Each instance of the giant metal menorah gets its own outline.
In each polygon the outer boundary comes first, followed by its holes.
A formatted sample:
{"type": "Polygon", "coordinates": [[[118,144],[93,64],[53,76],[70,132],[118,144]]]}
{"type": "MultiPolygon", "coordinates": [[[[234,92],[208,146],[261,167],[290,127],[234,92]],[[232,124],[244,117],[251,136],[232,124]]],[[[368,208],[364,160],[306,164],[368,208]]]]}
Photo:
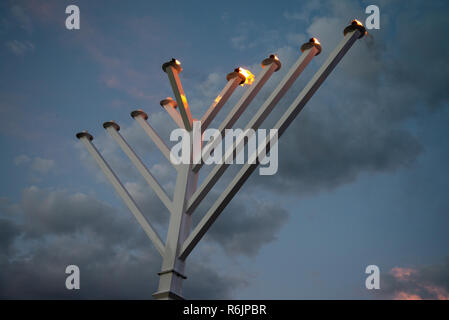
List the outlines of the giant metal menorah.
{"type": "MultiPolygon", "coordinates": [[[[84,144],[120,196],[138,221],[161,255],[163,260],[158,290],[153,296],[157,299],[182,299],[181,295],[186,259],[191,252],[259,164],[261,158],[285,131],[298,114],[357,39],[362,38],[367,31],[359,21],[355,20],[344,30],[344,38],[272,128],[278,131],[277,137],[271,135],[263,140],[250,158],[254,160],[244,164],[237,174],[196,226],[191,230],[192,215],[197,207],[223,174],[229,165],[229,158],[234,157],[239,148],[246,143],[243,136],[248,128],[257,130],[276,105],[315,56],[321,52],[321,44],[314,37],[301,47],[301,55],[249,122],[241,135],[225,154],[221,163],[217,164],[197,189],[198,176],[203,162],[192,164],[181,163],[174,166],[177,172],[176,184],[172,200],[166,193],[162,187],[119,133],[120,127],[113,121],[105,122],[103,126],[126,154],[166,207],[170,213],[167,237],[165,245],[153,227],[144,216],[134,200],[92,143],[93,137],[86,130],[76,135],[84,144]]],[[[191,136],[194,123],[179,76],[182,69],[179,61],[173,59],[162,66],[170,81],[176,100],[168,98],[160,102],[179,127],[185,129],[191,136]]],[[[282,66],[276,55],[271,55],[262,62],[262,70],[248,89],[219,126],[220,135],[225,136],[225,130],[232,127],[272,74],[282,66]]],[[[244,69],[238,68],[227,76],[228,83],[201,119],[201,133],[205,130],[232,94],[238,85],[248,81],[248,75],[244,69]]],[[[131,116],[137,121],[170,163],[170,150],[148,122],[148,115],[141,110],[131,112],[131,116]]],[[[213,139],[202,148],[202,159],[208,158],[219,140],[213,139]]]]}

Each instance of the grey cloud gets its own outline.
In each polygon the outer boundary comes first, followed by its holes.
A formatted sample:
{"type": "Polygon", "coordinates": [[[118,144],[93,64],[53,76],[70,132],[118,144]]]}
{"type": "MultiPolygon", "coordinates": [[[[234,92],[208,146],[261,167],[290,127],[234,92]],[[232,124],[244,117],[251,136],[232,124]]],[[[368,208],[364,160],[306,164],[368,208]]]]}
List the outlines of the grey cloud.
{"type": "Polygon", "coordinates": [[[47,159],[39,157],[36,157],[32,158],[26,155],[20,155],[14,158],[14,164],[18,166],[23,165],[29,165],[29,167],[33,173],[40,174],[46,174],[52,169],[55,167],[55,161],[51,159],[47,159]]]}
{"type": "MultiPolygon", "coordinates": [[[[435,108],[447,106],[448,63],[440,53],[448,50],[446,41],[441,41],[444,35],[431,32],[432,27],[446,34],[444,15],[436,13],[436,5],[413,2],[407,12],[398,12],[396,19],[388,16],[389,10],[383,10],[385,17],[382,21],[382,30],[370,31],[368,36],[357,42],[319,91],[315,95],[281,140],[280,145],[280,171],[273,177],[257,178],[258,186],[278,190],[294,192],[298,195],[333,188],[352,181],[362,172],[377,172],[393,171],[414,162],[424,150],[419,141],[406,126],[406,121],[414,118],[423,112],[432,112],[435,108]],[[435,50],[417,44],[417,39],[424,39],[435,44],[435,50]],[[394,34],[388,30],[397,30],[394,34]],[[416,31],[408,32],[411,28],[416,31]]],[[[352,19],[364,11],[355,1],[327,2],[328,11],[311,19],[312,23],[307,30],[308,36],[317,36],[323,44],[323,52],[301,77],[275,110],[265,126],[269,127],[274,124],[275,117],[281,113],[301,90],[317,68],[341,39],[343,27],[352,19]]],[[[237,126],[243,127],[256,108],[260,106],[288,68],[299,55],[293,47],[282,47],[277,52],[283,63],[283,70],[275,74],[242,117],[237,126]]]]}
{"type": "Polygon", "coordinates": [[[302,4],[301,11],[299,12],[295,12],[285,11],[284,13],[284,17],[288,20],[297,20],[307,22],[318,12],[322,13],[324,5],[322,1],[318,0],[314,1],[310,1],[302,4]]]}
{"type": "Polygon", "coordinates": [[[31,161],[30,157],[29,157],[26,155],[21,155],[14,158],[14,163],[15,165],[19,165],[23,164],[28,163],[31,161]]]}
{"type": "Polygon", "coordinates": [[[48,173],[54,166],[55,164],[54,160],[50,159],[45,159],[38,157],[36,157],[33,161],[32,165],[31,166],[32,170],[39,173],[44,174],[48,173]]]}
{"type": "Polygon", "coordinates": [[[306,42],[307,38],[306,38],[305,34],[301,33],[288,33],[286,36],[287,41],[292,45],[299,46],[306,42]]]}
{"type": "MultiPolygon", "coordinates": [[[[277,234],[288,219],[288,212],[275,201],[266,199],[262,200],[253,194],[242,191],[234,198],[209,230],[205,238],[216,243],[225,250],[228,255],[243,255],[252,257],[257,255],[263,246],[275,240],[277,234]]],[[[199,220],[220,194],[219,187],[208,195],[195,213],[195,220],[199,220]]]]}
{"type": "MultiPolygon", "coordinates": [[[[381,31],[371,31],[372,35],[356,43],[304,109],[280,141],[279,157],[280,161],[279,172],[273,177],[256,178],[258,185],[275,190],[290,191],[298,195],[334,188],[355,180],[361,172],[391,172],[414,162],[425,150],[407,125],[407,121],[416,118],[419,114],[431,112],[437,108],[447,106],[448,63],[440,53],[449,50],[447,41],[440,41],[449,35],[443,21],[430,5],[419,5],[415,3],[406,13],[400,14],[396,20],[384,20],[381,31]],[[417,38],[436,43],[436,49],[429,50],[424,46],[418,46],[417,38]],[[442,31],[437,36],[430,32],[430,26],[442,31]],[[411,28],[418,31],[414,33],[404,31],[411,28]],[[400,31],[393,34],[388,33],[393,29],[400,31]]],[[[342,37],[341,31],[348,22],[343,17],[352,15],[354,1],[336,2],[332,12],[327,16],[316,18],[307,30],[310,36],[316,35],[323,45],[323,52],[297,82],[273,113],[279,115],[301,90],[317,68],[316,63],[321,64],[342,37]],[[338,19],[336,12],[342,13],[338,19]]],[[[283,73],[297,56],[289,47],[279,49],[279,55],[284,66],[283,73]]],[[[269,92],[277,82],[273,79],[265,89],[269,92]]],[[[249,108],[256,108],[263,102],[261,97],[249,108]]],[[[271,116],[266,127],[274,124],[275,116],[271,116]]]]}
{"type": "MultiPolygon", "coordinates": [[[[156,223],[163,227],[166,227],[168,223],[169,214],[168,210],[163,204],[152,189],[147,184],[133,183],[130,182],[125,185],[127,189],[139,205],[141,209],[147,217],[152,223],[156,223]]],[[[172,188],[166,190],[168,194],[172,194],[172,188]]]]}
{"type": "Polygon", "coordinates": [[[137,238],[134,237],[128,239],[126,235],[136,232],[137,226],[132,225],[132,216],[120,214],[118,210],[114,209],[90,196],[80,193],[71,194],[66,191],[60,190],[51,190],[43,189],[33,186],[23,190],[21,202],[18,209],[22,216],[23,223],[21,227],[27,237],[34,239],[38,239],[50,235],[59,236],[83,233],[95,235],[99,235],[113,245],[118,243],[132,241],[137,238]]]}
{"type": "Polygon", "coordinates": [[[32,33],[33,29],[32,22],[30,18],[20,6],[16,5],[14,5],[11,9],[11,13],[13,17],[22,29],[29,33],[32,33]]]}
{"type": "MultiPolygon", "coordinates": [[[[67,192],[47,190],[32,187],[25,190],[21,201],[17,205],[2,201],[2,211],[9,206],[19,207],[19,210],[13,209],[16,215],[20,214],[16,223],[5,219],[0,219],[1,240],[1,252],[8,255],[0,254],[0,297],[22,299],[130,299],[134,298],[149,299],[156,290],[161,261],[158,254],[130,214],[121,212],[84,194],[71,194],[67,192]],[[65,288],[65,267],[71,264],[79,265],[81,272],[81,291],[70,291],[65,288]]],[[[219,274],[211,264],[192,262],[188,271],[190,280],[186,286],[185,296],[191,298],[229,298],[234,290],[245,283],[238,278],[219,274]]]]}
{"type": "Polygon", "coordinates": [[[276,43],[279,43],[280,37],[279,31],[274,29],[264,28],[259,25],[257,25],[252,21],[246,21],[244,22],[240,22],[235,28],[236,32],[235,36],[231,37],[230,42],[233,47],[239,50],[246,50],[257,47],[262,48],[268,46],[276,46],[276,43]]]}
{"type": "Polygon", "coordinates": [[[0,260],[2,255],[6,256],[9,252],[10,247],[12,244],[15,238],[20,235],[20,230],[18,226],[12,221],[8,219],[0,218],[0,260]]]}
{"type": "Polygon", "coordinates": [[[231,40],[231,44],[236,48],[240,50],[243,50],[249,46],[252,46],[253,44],[254,43],[248,44],[248,39],[246,35],[237,35],[239,36],[232,37],[231,40]]]}
{"type": "Polygon", "coordinates": [[[27,52],[31,52],[34,51],[34,46],[31,42],[27,41],[11,40],[13,41],[9,41],[6,43],[6,47],[14,54],[18,56],[22,56],[26,54],[27,52]]]}
{"type": "Polygon", "coordinates": [[[231,299],[235,290],[248,285],[248,281],[243,277],[221,273],[218,276],[217,271],[213,270],[209,267],[201,263],[195,262],[189,264],[187,270],[189,277],[188,281],[186,281],[185,286],[186,297],[190,297],[194,299],[231,299]]]}

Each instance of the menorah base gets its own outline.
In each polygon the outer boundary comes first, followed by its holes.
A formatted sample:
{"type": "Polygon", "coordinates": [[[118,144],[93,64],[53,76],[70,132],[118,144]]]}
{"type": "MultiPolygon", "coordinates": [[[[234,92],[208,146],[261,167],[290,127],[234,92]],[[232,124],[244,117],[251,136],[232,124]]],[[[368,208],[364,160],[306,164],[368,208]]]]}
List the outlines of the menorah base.
{"type": "Polygon", "coordinates": [[[171,291],[166,291],[164,292],[157,292],[152,295],[155,300],[185,300],[183,297],[171,291]]]}

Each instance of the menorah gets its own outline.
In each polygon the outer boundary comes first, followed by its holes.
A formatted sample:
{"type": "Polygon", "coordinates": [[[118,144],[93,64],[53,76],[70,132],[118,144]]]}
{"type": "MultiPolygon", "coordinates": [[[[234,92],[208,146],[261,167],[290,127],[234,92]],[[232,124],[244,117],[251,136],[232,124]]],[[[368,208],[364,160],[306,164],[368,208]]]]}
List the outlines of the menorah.
{"type": "MultiPolygon", "coordinates": [[[[277,135],[271,135],[265,138],[242,167],[195,227],[191,229],[193,213],[230,165],[230,161],[247,141],[244,136],[247,129],[258,129],[274,108],[311,61],[321,52],[321,45],[315,37],[300,47],[302,53],[271,94],[249,121],[241,135],[223,156],[223,160],[213,168],[198,188],[198,175],[204,163],[204,159],[210,156],[219,139],[210,140],[201,150],[202,157],[198,163],[185,163],[173,164],[169,148],[149,123],[147,114],[142,109],[131,112],[132,118],[136,120],[167,160],[176,168],[177,177],[172,199],[166,192],[121,135],[119,125],[113,121],[105,122],[103,126],[129,158],[170,213],[167,237],[164,243],[122,183],[92,143],[93,136],[86,131],[76,134],[96,161],[118,194],[135,217],[162,257],[162,262],[158,290],[152,297],[163,300],[182,299],[182,289],[186,260],[189,255],[242,186],[260,163],[260,158],[264,156],[282,135],[310,99],[355,42],[366,34],[366,29],[359,21],[354,20],[344,30],[344,37],[327,59],[275,124],[273,129],[277,130],[277,135]]],[[[227,76],[227,83],[200,120],[193,120],[179,76],[182,71],[181,63],[176,58],[163,64],[162,68],[168,77],[176,100],[168,98],[161,101],[161,105],[180,128],[184,129],[191,136],[194,126],[200,124],[202,133],[210,124],[239,85],[253,82],[221,123],[218,130],[223,138],[227,130],[232,127],[273,73],[281,68],[281,63],[276,55],[271,55],[262,62],[262,69],[255,79],[244,68],[237,68],[227,76]]],[[[192,158],[197,150],[190,144],[192,158]]]]}

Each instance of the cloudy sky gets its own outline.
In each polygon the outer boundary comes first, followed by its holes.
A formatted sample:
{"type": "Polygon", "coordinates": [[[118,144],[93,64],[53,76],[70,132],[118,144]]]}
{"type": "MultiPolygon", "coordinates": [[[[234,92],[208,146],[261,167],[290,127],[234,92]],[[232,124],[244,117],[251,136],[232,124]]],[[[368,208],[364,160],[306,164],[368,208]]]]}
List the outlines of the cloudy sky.
{"type": "MultiPolygon", "coordinates": [[[[366,21],[365,7],[378,4],[381,12],[380,30],[369,30],[369,35],[356,43],[281,139],[279,150],[279,170],[275,176],[252,175],[189,258],[184,293],[187,298],[324,299],[449,299],[449,124],[449,28],[447,22],[449,4],[445,1],[168,1],[55,1],[30,0],[0,2],[0,298],[37,298],[88,299],[99,298],[148,299],[156,290],[161,261],[156,250],[74,135],[85,128],[96,137],[93,141],[164,238],[169,214],[100,124],[112,119],[121,124],[123,135],[169,192],[173,191],[174,172],[128,114],[139,107],[149,114],[151,123],[166,140],[175,127],[159,105],[160,100],[173,94],[160,64],[176,56],[185,68],[181,77],[194,118],[199,118],[226,83],[225,75],[241,65],[258,75],[261,60],[276,52],[284,67],[272,77],[236,125],[241,128],[300,55],[299,47],[312,36],[319,38],[324,51],[313,61],[263,126],[269,129],[341,39],[343,28],[354,18],[366,21]],[[81,269],[81,290],[70,291],[65,288],[65,267],[74,264],[81,269]],[[68,31],[65,27],[65,8],[72,3],[80,6],[81,29],[68,31]],[[365,289],[365,267],[377,264],[381,273],[381,290],[365,289]]],[[[238,167],[230,169],[194,215],[195,223],[234,175],[238,167]]],[[[245,90],[240,87],[210,127],[216,126],[245,90]]],[[[211,168],[202,169],[201,181],[211,168]]]]}

